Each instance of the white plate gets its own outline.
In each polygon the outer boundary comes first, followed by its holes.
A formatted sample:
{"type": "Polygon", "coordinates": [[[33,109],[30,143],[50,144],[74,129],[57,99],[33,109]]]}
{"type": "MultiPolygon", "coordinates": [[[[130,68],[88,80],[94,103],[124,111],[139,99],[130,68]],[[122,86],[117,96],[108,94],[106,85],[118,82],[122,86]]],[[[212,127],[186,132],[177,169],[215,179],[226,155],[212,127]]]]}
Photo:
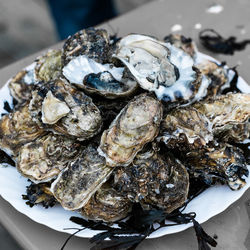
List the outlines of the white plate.
{"type": "MultiPolygon", "coordinates": [[[[74,228],[78,226],[69,220],[71,216],[80,216],[78,213],[64,210],[61,206],[58,205],[54,207],[46,209],[40,206],[29,207],[22,198],[22,194],[26,194],[26,186],[30,185],[26,178],[21,176],[14,167],[0,165],[0,195],[14,207],[15,209],[24,214],[33,220],[39,223],[61,232],[72,233],[70,230],[65,231],[64,228],[74,228]]],[[[211,187],[205,191],[189,203],[184,212],[195,212],[197,216],[196,218],[199,223],[203,223],[212,217],[220,213],[241,197],[250,186],[250,175],[246,180],[247,184],[240,191],[232,191],[229,187],[220,185],[211,187]]],[[[175,226],[162,228],[151,234],[148,238],[154,238],[182,231],[192,226],[192,222],[188,224],[178,225],[175,226]]],[[[3,105],[4,101],[13,102],[6,83],[5,85],[0,91],[0,114],[4,112],[3,105]]],[[[244,92],[250,93],[250,86],[240,77],[237,84],[238,88],[244,92]]],[[[87,229],[77,234],[78,237],[91,237],[99,232],[87,229]]],[[[199,53],[198,57],[199,61],[206,59],[215,60],[210,57],[199,53]]]]}

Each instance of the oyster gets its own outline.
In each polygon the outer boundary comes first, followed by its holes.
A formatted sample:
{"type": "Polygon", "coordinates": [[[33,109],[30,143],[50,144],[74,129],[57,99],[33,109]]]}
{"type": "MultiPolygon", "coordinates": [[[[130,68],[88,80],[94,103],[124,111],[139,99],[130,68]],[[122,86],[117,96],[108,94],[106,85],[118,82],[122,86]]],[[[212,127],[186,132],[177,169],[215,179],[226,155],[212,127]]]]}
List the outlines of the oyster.
{"type": "Polygon", "coordinates": [[[81,55],[84,55],[93,60],[97,62],[102,64],[106,63],[109,59],[109,55],[110,45],[109,36],[106,30],[100,29],[89,28],[85,29],[79,31],[72,36],[67,39],[63,46],[63,51],[62,58],[63,66],[67,65],[72,59],[81,55]]]}
{"type": "Polygon", "coordinates": [[[161,129],[160,136],[156,139],[159,141],[163,141],[168,148],[178,148],[178,150],[185,151],[187,150],[198,149],[206,146],[209,142],[213,140],[212,124],[207,117],[195,109],[193,108],[180,108],[172,111],[167,114],[163,121],[161,125],[161,129]]]}
{"type": "Polygon", "coordinates": [[[61,60],[62,52],[61,50],[49,50],[45,55],[41,56],[36,59],[35,74],[37,80],[46,82],[57,79],[61,74],[62,64],[61,60]]]}
{"type": "Polygon", "coordinates": [[[178,160],[174,159],[166,154],[162,155],[152,150],[141,153],[138,153],[131,165],[125,168],[120,168],[115,172],[114,183],[116,189],[123,194],[126,194],[129,199],[134,202],[140,202],[145,209],[156,206],[157,207],[164,210],[169,213],[183,205],[187,198],[189,187],[189,176],[187,171],[183,165],[178,160]]]}
{"type": "Polygon", "coordinates": [[[85,140],[92,137],[100,131],[102,123],[102,120],[99,109],[94,105],[91,99],[82,92],[77,90],[65,81],[67,80],[57,79],[57,80],[38,86],[36,91],[32,93],[33,97],[30,103],[29,109],[34,121],[47,130],[51,130],[56,133],[68,136],[77,137],[78,140],[85,140]]]}
{"type": "Polygon", "coordinates": [[[20,147],[25,144],[34,140],[40,136],[47,133],[33,121],[29,111],[29,102],[24,105],[18,107],[15,111],[4,116],[0,121],[0,148],[10,155],[16,155],[20,147]]]}
{"type": "Polygon", "coordinates": [[[105,184],[99,189],[98,189],[88,202],[81,210],[82,215],[87,218],[91,220],[100,220],[108,222],[114,222],[124,218],[127,216],[131,209],[132,205],[131,201],[123,195],[119,194],[115,189],[111,187],[107,184],[105,184]]]}
{"type": "Polygon", "coordinates": [[[44,207],[47,208],[52,207],[56,204],[56,200],[50,190],[50,183],[38,183],[40,184],[31,183],[28,187],[27,185],[26,194],[27,195],[22,195],[23,200],[27,200],[26,203],[28,205],[31,207],[32,207],[35,205],[40,204],[44,207]]]}
{"type": "Polygon", "coordinates": [[[185,165],[189,170],[190,175],[198,178],[202,178],[207,184],[211,185],[217,182],[226,183],[233,190],[237,190],[241,188],[245,185],[244,175],[248,177],[248,171],[245,158],[244,159],[243,151],[238,148],[232,146],[228,144],[221,144],[218,146],[212,147],[208,147],[204,149],[197,151],[190,151],[184,155],[185,165]]]}
{"type": "Polygon", "coordinates": [[[250,94],[246,94],[240,93],[235,94],[229,93],[230,94],[218,96],[214,98],[207,101],[200,102],[193,105],[199,112],[203,114],[209,119],[212,124],[213,133],[215,137],[221,140],[226,141],[240,142],[250,137],[250,125],[249,121],[250,117],[250,94]]]}
{"type": "Polygon", "coordinates": [[[11,96],[20,104],[22,104],[31,99],[31,93],[34,88],[35,80],[34,67],[35,69],[35,63],[31,64],[28,68],[19,72],[9,81],[8,85],[10,92],[11,96]]]}
{"type": "Polygon", "coordinates": [[[171,34],[165,37],[164,38],[164,42],[169,43],[182,50],[193,58],[195,58],[197,53],[197,49],[195,44],[192,40],[191,38],[186,38],[185,36],[178,34],[171,34]]]}
{"type": "Polygon", "coordinates": [[[125,166],[129,165],[137,153],[137,152],[141,150],[145,144],[151,141],[156,137],[158,133],[159,127],[162,117],[162,106],[160,102],[152,97],[145,94],[136,97],[125,106],[120,113],[112,123],[109,128],[103,132],[100,145],[98,149],[99,153],[106,158],[107,164],[110,166],[119,166],[123,165],[125,166]]]}
{"type": "Polygon", "coordinates": [[[210,81],[209,85],[206,90],[207,92],[206,96],[211,97],[215,96],[221,92],[221,88],[228,82],[228,78],[226,69],[225,69],[223,64],[219,65],[217,63],[207,60],[204,61],[196,65],[196,67],[200,70],[202,74],[206,76],[210,81]]]}
{"type": "Polygon", "coordinates": [[[28,143],[21,147],[20,147],[17,159],[17,168],[20,173],[31,180],[36,183],[41,182],[46,182],[52,179],[57,177],[61,170],[65,168],[68,162],[72,161],[81,153],[82,147],[79,143],[73,140],[61,135],[55,135],[50,133],[42,137],[38,138],[33,142],[28,143]]]}
{"type": "Polygon", "coordinates": [[[76,210],[81,208],[86,205],[91,197],[106,181],[109,177],[113,169],[108,167],[105,162],[105,158],[99,155],[95,147],[90,144],[82,153],[82,155],[76,160],[68,165],[68,167],[62,171],[58,177],[52,184],[51,190],[57,200],[61,203],[62,207],[68,210],[76,210]]]}
{"type": "Polygon", "coordinates": [[[142,35],[135,34],[133,35],[129,35],[121,39],[117,44],[117,50],[113,57],[119,59],[130,71],[142,88],[150,91],[154,91],[158,98],[159,99],[168,102],[188,103],[193,98],[198,91],[201,84],[201,76],[198,70],[194,66],[194,62],[192,58],[183,51],[169,44],[161,42],[151,37],[142,35]]]}

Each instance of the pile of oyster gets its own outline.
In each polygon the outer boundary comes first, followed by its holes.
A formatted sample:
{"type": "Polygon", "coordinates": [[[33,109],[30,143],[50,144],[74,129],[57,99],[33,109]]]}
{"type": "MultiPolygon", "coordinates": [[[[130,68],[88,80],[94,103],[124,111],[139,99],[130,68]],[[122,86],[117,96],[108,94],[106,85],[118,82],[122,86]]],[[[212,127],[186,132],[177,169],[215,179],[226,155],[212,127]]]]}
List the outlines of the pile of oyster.
{"type": "Polygon", "coordinates": [[[228,185],[232,190],[238,190],[245,185],[244,176],[248,175],[246,155],[242,142],[250,137],[250,94],[238,93],[224,93],[230,84],[229,68],[211,61],[197,61],[197,50],[192,40],[179,35],[170,35],[162,41],[150,36],[133,34],[117,39],[109,36],[106,31],[90,28],[79,32],[68,38],[61,50],[52,50],[40,57],[29,67],[19,73],[9,81],[9,90],[16,103],[12,112],[4,115],[0,121],[0,148],[14,159],[18,171],[33,182],[27,190],[26,198],[32,204],[43,203],[47,207],[56,200],[64,209],[80,211],[86,218],[112,222],[126,217],[133,203],[140,203],[144,209],[159,208],[169,213],[183,205],[187,199],[194,180],[199,179],[207,185],[219,183],[228,185]]]}

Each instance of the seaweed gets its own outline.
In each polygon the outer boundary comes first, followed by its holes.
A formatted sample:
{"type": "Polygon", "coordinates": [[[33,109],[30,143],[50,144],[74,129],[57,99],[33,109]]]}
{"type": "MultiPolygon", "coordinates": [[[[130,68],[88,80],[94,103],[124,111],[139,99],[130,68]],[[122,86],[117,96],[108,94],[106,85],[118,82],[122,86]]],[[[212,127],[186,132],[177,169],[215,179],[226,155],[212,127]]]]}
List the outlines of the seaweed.
{"type": "Polygon", "coordinates": [[[193,223],[193,226],[196,233],[198,244],[198,250],[207,250],[211,249],[210,246],[215,247],[217,243],[214,238],[213,238],[206,233],[201,226],[195,219],[196,215],[195,213],[183,213],[184,210],[188,203],[207,188],[203,184],[202,188],[198,188],[198,183],[192,190],[192,192],[189,196],[189,198],[182,208],[177,209],[171,213],[166,213],[165,211],[155,208],[148,210],[143,210],[140,204],[136,203],[133,206],[130,215],[124,220],[116,222],[118,227],[113,227],[102,221],[85,220],[84,218],[76,217],[71,217],[70,220],[78,225],[82,227],[68,237],[60,250],[64,250],[67,243],[74,235],[88,228],[92,230],[100,230],[104,232],[98,233],[91,238],[90,242],[95,244],[90,250],[117,250],[122,249],[133,250],[147,237],[152,233],[156,231],[160,228],[173,226],[183,224],[193,223]],[[158,223],[157,227],[154,226],[158,223]],[[109,239],[109,241],[105,240],[109,239]]]}
{"type": "Polygon", "coordinates": [[[236,41],[236,37],[232,36],[228,38],[226,38],[222,37],[219,33],[212,29],[203,29],[199,34],[199,38],[203,46],[207,48],[209,50],[213,52],[218,53],[230,55],[233,55],[235,51],[243,50],[249,43],[250,45],[250,40],[248,39],[238,42],[236,41]]]}

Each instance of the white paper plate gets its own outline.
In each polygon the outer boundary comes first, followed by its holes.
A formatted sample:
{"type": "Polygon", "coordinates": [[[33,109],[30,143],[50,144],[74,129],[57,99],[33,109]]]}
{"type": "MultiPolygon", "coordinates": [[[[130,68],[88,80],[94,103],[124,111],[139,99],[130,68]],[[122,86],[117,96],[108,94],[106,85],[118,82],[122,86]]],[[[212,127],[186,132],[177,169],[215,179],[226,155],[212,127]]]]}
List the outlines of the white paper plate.
{"type": "MultiPolygon", "coordinates": [[[[40,206],[29,207],[22,198],[22,194],[26,194],[26,186],[30,185],[26,178],[22,177],[17,171],[15,167],[0,165],[0,195],[14,207],[15,209],[24,214],[33,220],[39,223],[61,232],[72,233],[70,230],[65,231],[64,228],[74,228],[78,226],[69,220],[71,216],[80,216],[78,213],[64,210],[61,206],[58,205],[54,207],[46,209],[40,206]]],[[[241,197],[250,186],[250,175],[246,180],[247,184],[240,191],[232,191],[229,187],[220,185],[211,187],[205,191],[189,203],[184,212],[195,212],[197,216],[196,218],[199,223],[203,223],[212,217],[220,213],[241,197]]],[[[192,223],[182,225],[178,225],[170,227],[162,228],[151,234],[148,238],[154,238],[182,231],[192,226],[192,223]]],[[[0,90],[0,114],[4,112],[3,105],[5,100],[12,104],[12,100],[6,83],[6,85],[0,90]]],[[[237,85],[240,90],[244,92],[250,93],[250,86],[241,78],[239,78],[237,85]]],[[[75,236],[81,237],[91,237],[99,232],[86,229],[75,236]]],[[[205,59],[215,60],[213,58],[199,53],[198,60],[201,61],[205,59]]]]}

